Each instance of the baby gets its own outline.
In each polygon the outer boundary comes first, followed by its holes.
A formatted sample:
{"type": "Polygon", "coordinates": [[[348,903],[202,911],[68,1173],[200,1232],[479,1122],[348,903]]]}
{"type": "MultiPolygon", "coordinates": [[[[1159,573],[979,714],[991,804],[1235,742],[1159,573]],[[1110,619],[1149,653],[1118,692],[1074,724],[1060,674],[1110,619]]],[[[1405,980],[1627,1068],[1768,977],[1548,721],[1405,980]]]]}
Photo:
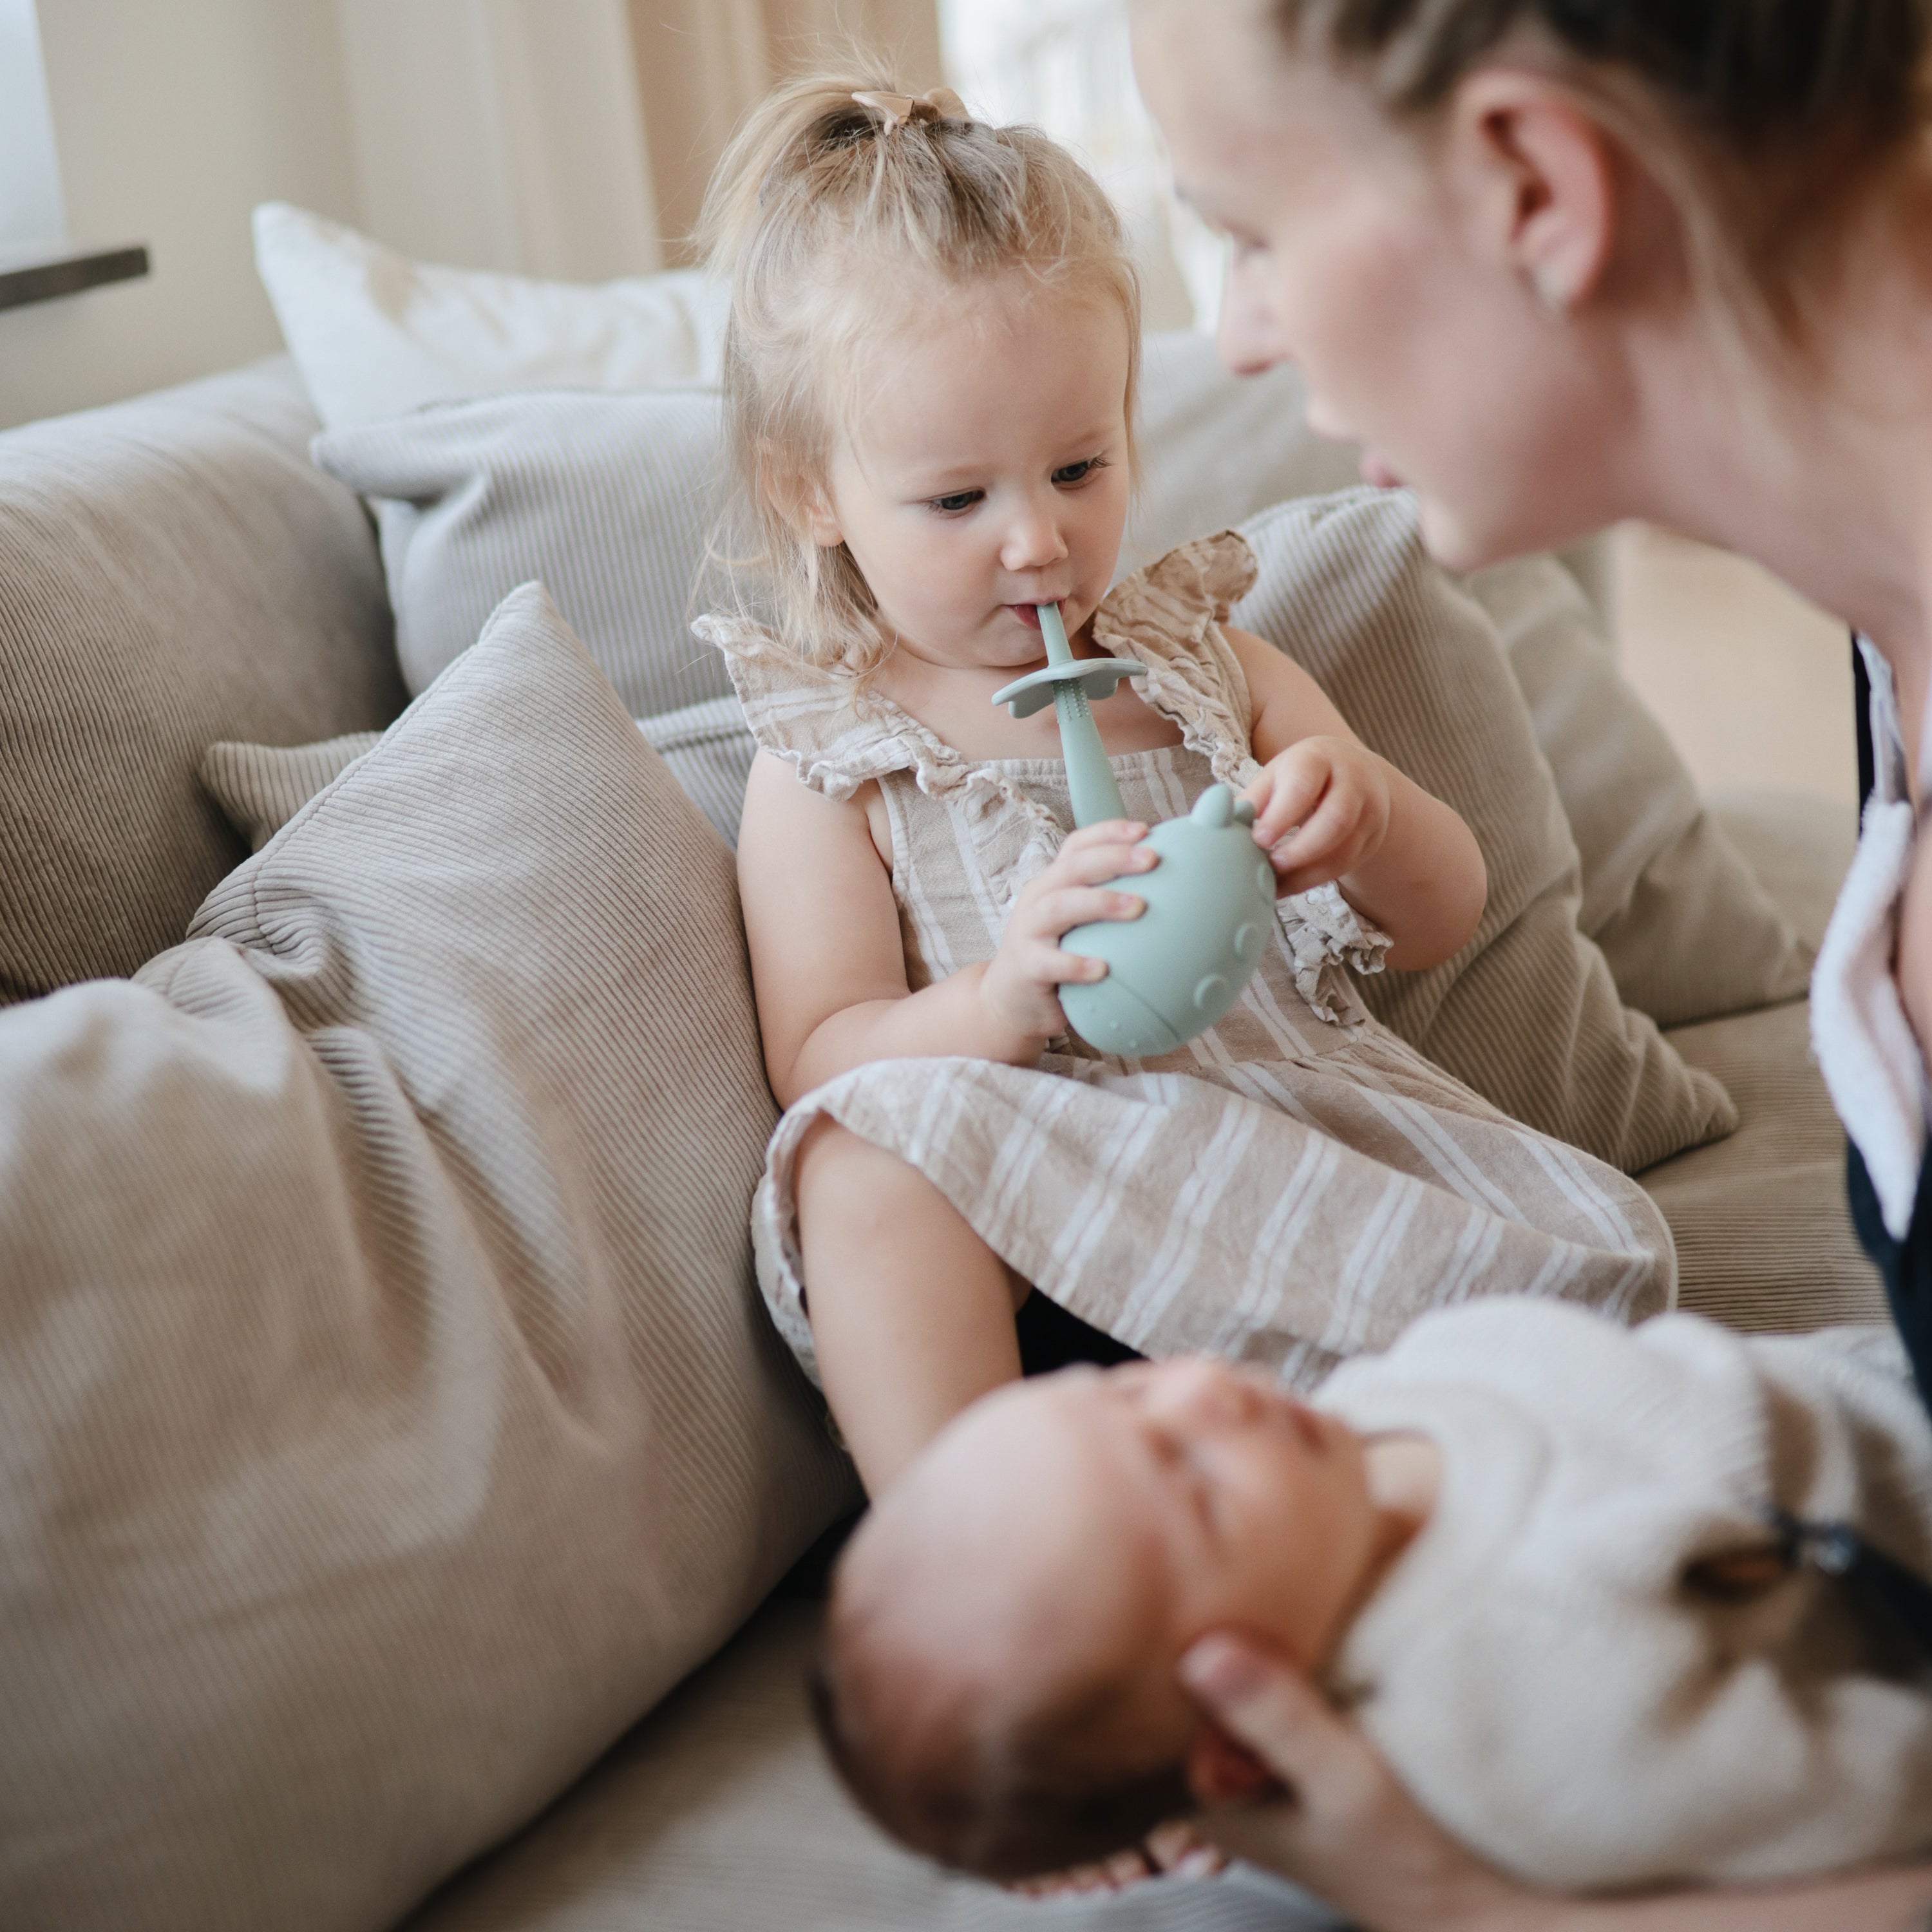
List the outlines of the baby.
{"type": "Polygon", "coordinates": [[[1386,1354],[1349,1363],[1306,1405],[1254,1373],[1201,1360],[1048,1376],[986,1398],[946,1430],[862,1525],[837,1570],[815,1702],[826,1742],[855,1796],[902,1840],[952,1864],[1006,1880],[1104,1858],[1209,1794],[1267,1782],[1191,1706],[1177,1682],[1177,1660],[1207,1630],[1237,1626],[1276,1646],[1350,1708],[1420,1802],[1479,1854],[1527,1881],[1565,1891],[1702,1880],[1748,1883],[1922,1852],[1932,1844],[1932,1652],[1862,1593],[1806,1564],[1789,1522],[1855,1524],[1872,1547],[1923,1576],[1932,1573],[1932,1437],[1888,1329],[1748,1340],[1683,1314],[1628,1330],[1561,1304],[1504,1299],[1425,1317],[1386,1354]]]}
{"type": "Polygon", "coordinates": [[[1037,130],[981,122],[946,92],[910,97],[880,76],[794,82],[758,110],[722,163],[706,215],[714,266],[732,284],[723,380],[742,509],[755,533],[764,604],[700,620],[698,631],[724,652],[759,748],[743,803],[738,875],[767,1072],[784,1107],[752,1214],[759,1277],[779,1330],[821,1385],[868,1487],[876,1495],[962,1407],[1020,1372],[1014,1309],[1030,1288],[1144,1355],[1213,1351],[1266,1363],[1305,1386],[1441,1300],[1532,1286],[1632,1317],[1668,1305],[1674,1261],[1655,1205],[1627,1178],[1509,1120],[1369,1017],[1352,988],[1354,970],[1430,968],[1469,942],[1486,898],[1483,857],[1461,818],[1367,746],[1292,657],[1229,621],[1257,566],[1239,535],[1208,534],[1115,582],[1134,476],[1139,296],[1120,222],[1094,178],[1037,130]],[[1246,795],[1280,904],[1244,996],[1213,1028],[1172,1054],[1127,1061],[1072,1035],[1056,989],[1106,970],[1060,944],[1076,926],[1138,916],[1148,826],[1186,811],[1217,780],[1246,795]],[[1132,657],[1147,669],[1092,709],[1128,817],[1075,830],[1053,709],[1016,719],[992,695],[1046,658],[1036,607],[1057,604],[1078,657],[1132,657]]]}

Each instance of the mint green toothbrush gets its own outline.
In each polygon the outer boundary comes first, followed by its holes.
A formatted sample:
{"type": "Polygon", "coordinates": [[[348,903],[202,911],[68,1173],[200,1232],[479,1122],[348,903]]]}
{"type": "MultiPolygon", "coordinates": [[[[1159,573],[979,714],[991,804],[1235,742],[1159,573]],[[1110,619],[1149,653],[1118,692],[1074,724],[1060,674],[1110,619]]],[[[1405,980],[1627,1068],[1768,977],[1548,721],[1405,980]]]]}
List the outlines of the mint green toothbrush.
{"type": "MultiPolygon", "coordinates": [[[[1172,1050],[1216,1022],[1237,1000],[1264,951],[1275,919],[1274,870],[1252,838],[1252,808],[1218,782],[1204,791],[1188,815],[1156,826],[1144,842],[1162,861],[1151,872],[1114,881],[1144,900],[1146,910],[1132,922],[1098,922],[1072,930],[1061,940],[1065,950],[1107,960],[1108,974],[1098,982],[1064,982],[1058,992],[1068,1022],[1084,1039],[1103,1052],[1138,1058],[1172,1050]]],[[[1089,702],[1112,696],[1124,677],[1146,675],[1146,666],[1126,659],[1075,658],[1057,604],[1036,606],[1048,663],[994,694],[1020,718],[1054,701],[1076,827],[1126,816],[1089,702]]]]}

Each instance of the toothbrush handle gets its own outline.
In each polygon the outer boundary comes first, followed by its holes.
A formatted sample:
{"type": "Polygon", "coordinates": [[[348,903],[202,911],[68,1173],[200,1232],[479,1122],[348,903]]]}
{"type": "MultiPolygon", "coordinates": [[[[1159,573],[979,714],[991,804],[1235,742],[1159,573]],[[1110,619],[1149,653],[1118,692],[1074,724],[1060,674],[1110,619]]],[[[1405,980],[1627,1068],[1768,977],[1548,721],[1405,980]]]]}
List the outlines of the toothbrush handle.
{"type": "MultiPolygon", "coordinates": [[[[1060,682],[1055,688],[1055,708],[1076,827],[1126,817],[1125,809],[1085,693],[1076,682],[1060,682]]],[[[1071,663],[1073,656],[1057,604],[1036,606],[1050,664],[1071,663]]]]}

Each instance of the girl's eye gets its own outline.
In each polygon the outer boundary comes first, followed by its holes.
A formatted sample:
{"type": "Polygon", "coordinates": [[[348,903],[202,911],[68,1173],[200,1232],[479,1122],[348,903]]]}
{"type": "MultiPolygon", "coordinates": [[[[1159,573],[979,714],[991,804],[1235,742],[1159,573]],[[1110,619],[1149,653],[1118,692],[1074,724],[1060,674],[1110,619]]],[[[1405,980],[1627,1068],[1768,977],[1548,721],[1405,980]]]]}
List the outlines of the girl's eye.
{"type": "Polygon", "coordinates": [[[944,514],[957,514],[968,510],[982,500],[984,492],[976,490],[957,492],[929,500],[929,507],[944,514]]]}
{"type": "Polygon", "coordinates": [[[1057,485],[1070,486],[1081,483],[1106,466],[1106,459],[1097,457],[1064,466],[1053,472],[1052,480],[1057,485]]]}

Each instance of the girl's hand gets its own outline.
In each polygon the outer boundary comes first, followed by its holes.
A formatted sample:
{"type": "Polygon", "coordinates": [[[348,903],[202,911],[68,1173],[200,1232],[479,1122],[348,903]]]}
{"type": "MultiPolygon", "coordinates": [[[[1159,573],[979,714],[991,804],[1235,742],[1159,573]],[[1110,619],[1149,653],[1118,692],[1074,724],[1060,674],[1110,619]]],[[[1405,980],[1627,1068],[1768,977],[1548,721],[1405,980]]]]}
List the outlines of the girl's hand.
{"type": "Polygon", "coordinates": [[[1058,943],[1066,931],[1094,921],[1132,920],[1144,910],[1144,902],[1128,892],[1103,890],[1104,882],[1152,868],[1158,856],[1139,844],[1148,829],[1144,823],[1115,820],[1083,828],[1070,836],[1052,864],[1019,892],[1000,946],[980,983],[980,1000],[997,1022],[1030,1040],[1043,1042],[1067,1030],[1055,989],[1063,982],[1096,980],[1106,976],[1106,962],[1063,951],[1058,943]]]}
{"type": "Polygon", "coordinates": [[[1298,740],[1272,759],[1243,796],[1256,807],[1255,838],[1268,852],[1281,894],[1302,892],[1342,878],[1371,861],[1380,850],[1389,830],[1393,802],[1389,766],[1352,739],[1317,734],[1298,740]]]}

